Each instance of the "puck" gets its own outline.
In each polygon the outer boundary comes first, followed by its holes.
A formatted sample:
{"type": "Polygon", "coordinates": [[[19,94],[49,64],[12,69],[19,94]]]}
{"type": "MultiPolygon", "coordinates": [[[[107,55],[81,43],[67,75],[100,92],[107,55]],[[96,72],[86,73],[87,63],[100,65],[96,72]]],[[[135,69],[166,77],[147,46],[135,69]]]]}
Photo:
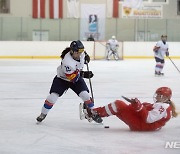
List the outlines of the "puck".
{"type": "Polygon", "coordinates": [[[109,126],[104,126],[104,128],[109,128],[109,126]]]}

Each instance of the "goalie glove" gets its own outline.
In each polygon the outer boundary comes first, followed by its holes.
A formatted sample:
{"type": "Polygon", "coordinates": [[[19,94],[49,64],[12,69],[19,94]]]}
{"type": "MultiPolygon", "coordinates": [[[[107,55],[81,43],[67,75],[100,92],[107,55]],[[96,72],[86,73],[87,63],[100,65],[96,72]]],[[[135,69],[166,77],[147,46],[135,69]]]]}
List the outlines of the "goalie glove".
{"type": "Polygon", "coordinates": [[[130,100],[133,101],[131,103],[132,107],[138,112],[143,108],[143,106],[140,101],[136,98],[130,100]]]}
{"type": "Polygon", "coordinates": [[[80,76],[84,78],[88,78],[88,79],[93,77],[95,75],[91,72],[93,71],[80,71],[80,76]]]}

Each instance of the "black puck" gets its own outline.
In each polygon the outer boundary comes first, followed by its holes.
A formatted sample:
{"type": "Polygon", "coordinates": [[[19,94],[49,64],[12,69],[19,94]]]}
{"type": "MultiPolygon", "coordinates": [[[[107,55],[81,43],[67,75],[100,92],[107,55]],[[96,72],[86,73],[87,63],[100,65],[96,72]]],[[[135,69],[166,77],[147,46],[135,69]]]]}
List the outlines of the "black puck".
{"type": "Polygon", "coordinates": [[[104,128],[109,128],[109,126],[104,126],[104,128]]]}

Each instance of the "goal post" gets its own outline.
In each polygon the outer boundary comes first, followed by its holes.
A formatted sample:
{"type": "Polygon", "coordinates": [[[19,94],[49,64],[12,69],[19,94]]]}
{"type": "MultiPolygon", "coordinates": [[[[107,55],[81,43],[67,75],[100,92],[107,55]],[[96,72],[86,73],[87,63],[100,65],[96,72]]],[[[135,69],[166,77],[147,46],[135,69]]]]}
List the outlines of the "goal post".
{"type": "MultiPolygon", "coordinates": [[[[107,54],[106,45],[106,41],[95,41],[94,44],[94,52],[93,56],[95,60],[101,60],[106,59],[107,54]]],[[[123,42],[119,42],[118,54],[120,58],[120,60],[123,60],[123,42]]]]}

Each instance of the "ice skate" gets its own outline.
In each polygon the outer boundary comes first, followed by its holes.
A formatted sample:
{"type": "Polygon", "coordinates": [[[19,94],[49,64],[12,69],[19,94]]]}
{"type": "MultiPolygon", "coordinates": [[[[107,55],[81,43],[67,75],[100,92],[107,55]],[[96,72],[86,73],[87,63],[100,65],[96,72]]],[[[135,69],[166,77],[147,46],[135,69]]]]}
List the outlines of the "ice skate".
{"type": "Polygon", "coordinates": [[[41,113],[40,116],[39,115],[36,119],[38,123],[39,121],[39,123],[43,121],[46,117],[48,115],[41,113]]]}
{"type": "Polygon", "coordinates": [[[92,116],[91,116],[93,120],[97,123],[102,123],[103,121],[101,117],[100,117],[98,113],[92,113],[92,116]]]}
{"type": "Polygon", "coordinates": [[[84,107],[84,103],[80,103],[79,106],[79,115],[81,120],[86,119],[90,122],[94,121],[93,120],[89,115],[86,108],[84,107]]]}
{"type": "MultiPolygon", "coordinates": [[[[86,104],[84,104],[83,109],[84,107],[84,112],[88,113],[87,114],[87,118],[92,118],[92,120],[93,120],[97,123],[102,123],[103,120],[102,119],[98,114],[99,113],[94,112],[93,110],[88,108],[86,104]]],[[[86,117],[85,116],[85,118],[86,118],[86,117]]],[[[89,120],[88,119],[88,121],[89,121],[89,120]]]]}
{"type": "Polygon", "coordinates": [[[155,71],[155,76],[157,77],[164,76],[164,73],[159,72],[155,71]]]}
{"type": "Polygon", "coordinates": [[[156,77],[160,76],[159,72],[155,71],[155,75],[156,77]]]}
{"type": "Polygon", "coordinates": [[[121,59],[118,57],[113,58],[117,61],[121,59]]]}

